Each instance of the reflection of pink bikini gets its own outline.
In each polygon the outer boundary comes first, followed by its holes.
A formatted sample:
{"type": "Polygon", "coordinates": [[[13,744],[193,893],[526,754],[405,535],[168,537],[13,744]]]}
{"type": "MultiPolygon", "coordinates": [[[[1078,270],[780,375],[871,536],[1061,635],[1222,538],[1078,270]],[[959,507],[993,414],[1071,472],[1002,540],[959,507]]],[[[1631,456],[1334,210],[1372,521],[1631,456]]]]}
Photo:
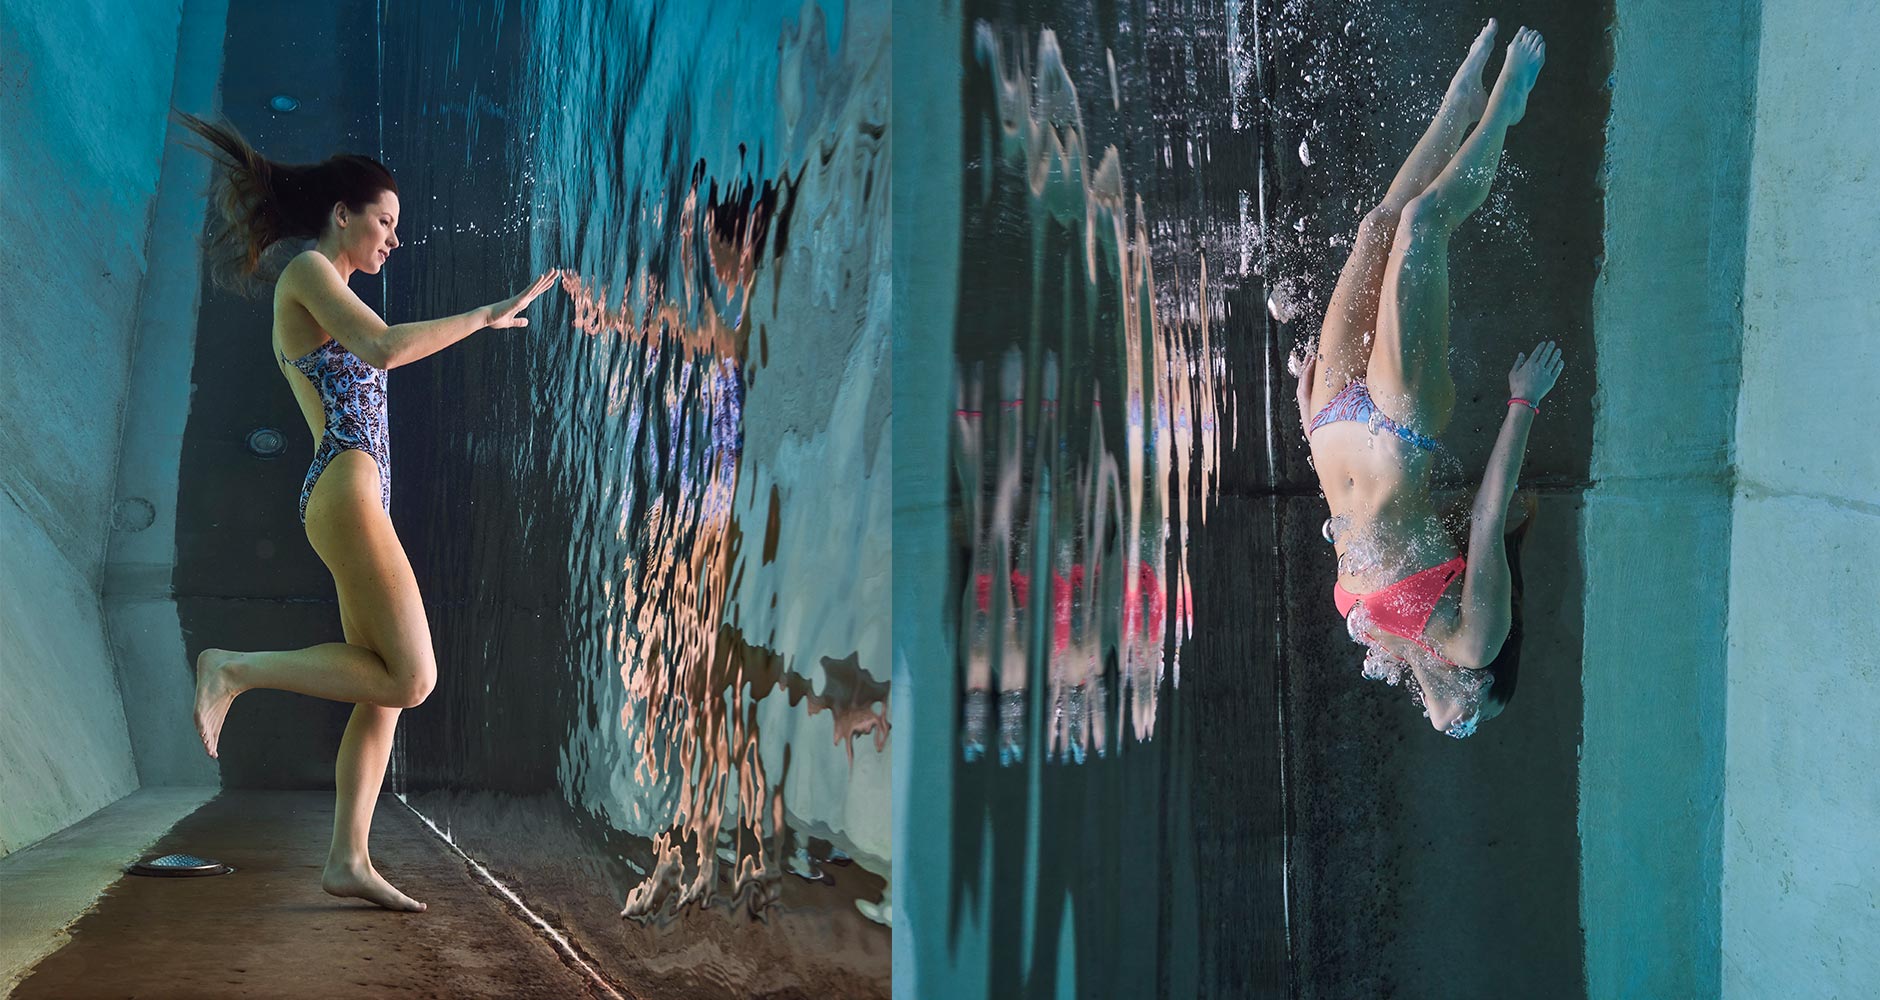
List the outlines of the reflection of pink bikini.
{"type": "MultiPolygon", "coordinates": [[[[1124,637],[1133,639],[1140,635],[1161,636],[1164,625],[1164,601],[1159,577],[1146,562],[1138,567],[1139,599],[1148,606],[1147,616],[1137,602],[1125,595],[1122,628],[1124,637]]],[[[1053,649],[1061,653],[1071,645],[1072,596],[1085,588],[1085,568],[1081,563],[1072,567],[1070,578],[1053,573],[1052,590],[1053,614],[1053,649]]],[[[1031,581],[1028,574],[1013,570],[1009,575],[1013,613],[1023,612],[1029,601],[1031,581]]],[[[990,613],[993,574],[980,572],[975,579],[975,598],[977,610],[982,613],[990,613]]]]}
{"type": "Polygon", "coordinates": [[[1450,561],[1428,568],[1378,590],[1364,594],[1354,594],[1343,588],[1341,583],[1334,582],[1334,600],[1342,616],[1348,618],[1354,605],[1361,600],[1373,624],[1387,632],[1415,643],[1445,663],[1456,666],[1422,639],[1422,635],[1435,606],[1452,582],[1463,573],[1467,560],[1460,555],[1450,561]]]}

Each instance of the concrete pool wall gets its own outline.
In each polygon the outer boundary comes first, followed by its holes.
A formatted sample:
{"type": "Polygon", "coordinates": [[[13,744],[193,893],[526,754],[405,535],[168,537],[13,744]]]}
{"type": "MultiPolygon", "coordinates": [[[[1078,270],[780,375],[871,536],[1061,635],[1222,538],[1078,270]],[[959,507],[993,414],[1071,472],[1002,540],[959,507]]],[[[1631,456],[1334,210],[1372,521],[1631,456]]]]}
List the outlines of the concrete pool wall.
{"type": "Polygon", "coordinates": [[[1594,480],[1583,523],[1587,587],[1581,833],[1588,992],[1591,997],[1851,995],[1880,978],[1880,962],[1859,941],[1880,937],[1879,868],[1865,848],[1880,816],[1871,770],[1880,748],[1872,722],[1880,697],[1871,612],[1880,595],[1867,570],[1880,561],[1880,451],[1864,435],[1857,409],[1880,369],[1873,331],[1880,309],[1873,276],[1880,226],[1869,179],[1880,150],[1871,130],[1849,126],[1880,114],[1868,46],[1880,25],[1871,4],[1817,0],[1764,7],[1752,1],[1691,8],[1619,2],[1614,32],[1613,112],[1607,135],[1607,258],[1600,283],[1594,480]]]}
{"type": "Polygon", "coordinates": [[[179,1],[116,9],[25,0],[7,3],[0,18],[0,106],[5,108],[5,197],[0,199],[0,293],[9,304],[7,360],[0,368],[0,392],[10,402],[0,417],[0,541],[6,570],[0,584],[0,735],[0,854],[6,854],[68,826],[139,787],[101,596],[137,334],[136,320],[147,268],[146,243],[161,172],[181,12],[179,1]]]}
{"type": "Polygon", "coordinates": [[[1615,9],[1612,102],[1603,168],[1606,205],[1605,259],[1595,294],[1597,362],[1593,461],[1580,534],[1586,590],[1580,785],[1581,919],[1585,934],[1588,996],[1715,996],[1718,961],[1718,886],[1723,755],[1724,640],[1730,536],[1730,448],[1736,389],[1744,208],[1754,66],[1755,4],[1733,3],[1694,11],[1620,1],[1615,9]]]}
{"type": "Polygon", "coordinates": [[[1787,995],[1856,996],[1880,984],[1880,864],[1872,850],[1880,819],[1880,632],[1873,613],[1880,605],[1880,446],[1873,438],[1869,406],[1880,376],[1880,219],[1874,182],[1880,162],[1880,74],[1871,47],[1880,34],[1880,11],[1864,0],[1800,0],[1763,7],[1742,300],[1741,382],[1735,424],[1736,474],[1732,497],[1721,886],[1722,996],[1731,1000],[1787,995]]]}

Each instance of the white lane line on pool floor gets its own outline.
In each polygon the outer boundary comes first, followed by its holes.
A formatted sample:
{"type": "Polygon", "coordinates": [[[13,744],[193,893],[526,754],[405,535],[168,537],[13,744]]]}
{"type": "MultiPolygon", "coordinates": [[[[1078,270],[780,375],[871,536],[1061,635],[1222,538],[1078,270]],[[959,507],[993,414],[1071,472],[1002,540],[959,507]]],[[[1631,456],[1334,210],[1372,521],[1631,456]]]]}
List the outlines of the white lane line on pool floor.
{"type": "Polygon", "coordinates": [[[513,905],[539,930],[549,937],[567,960],[588,976],[593,985],[615,1000],[630,1000],[619,992],[596,970],[586,961],[568,939],[544,919],[527,906],[520,897],[456,844],[452,838],[401,796],[396,796],[401,803],[456,854],[465,860],[476,874],[494,888],[513,905]]]}

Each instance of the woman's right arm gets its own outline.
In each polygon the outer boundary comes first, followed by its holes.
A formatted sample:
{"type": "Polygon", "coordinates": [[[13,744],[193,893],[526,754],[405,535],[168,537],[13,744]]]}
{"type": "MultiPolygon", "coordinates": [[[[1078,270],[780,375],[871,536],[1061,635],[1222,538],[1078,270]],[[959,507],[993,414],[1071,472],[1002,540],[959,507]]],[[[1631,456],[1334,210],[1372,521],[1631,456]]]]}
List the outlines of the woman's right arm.
{"type": "Polygon", "coordinates": [[[1511,396],[1499,435],[1493,447],[1472,512],[1461,602],[1462,622],[1457,634],[1446,643],[1446,655],[1463,668],[1486,668],[1504,644],[1510,625],[1512,583],[1504,548],[1506,513],[1526,450],[1527,441],[1539,401],[1552,388],[1565,367],[1559,349],[1551,340],[1538,346],[1532,355],[1519,355],[1509,376],[1511,396]]]}
{"type": "Polygon", "coordinates": [[[1509,377],[1511,396],[1500,433],[1491,451],[1481,486],[1476,496],[1473,510],[1472,545],[1478,529],[1490,526],[1497,532],[1510,501],[1525,454],[1528,434],[1540,401],[1553,387],[1564,368],[1561,352],[1551,340],[1538,346],[1531,356],[1525,354],[1518,356],[1509,377]],[[1522,405],[1517,398],[1533,405],[1522,405]]]}
{"type": "Polygon", "coordinates": [[[555,272],[540,277],[534,285],[504,302],[441,318],[387,326],[342,280],[329,260],[311,249],[290,261],[280,278],[293,298],[307,309],[318,324],[350,351],[376,368],[389,369],[427,357],[489,326],[524,326],[528,321],[514,315],[548,287],[555,272]]]}

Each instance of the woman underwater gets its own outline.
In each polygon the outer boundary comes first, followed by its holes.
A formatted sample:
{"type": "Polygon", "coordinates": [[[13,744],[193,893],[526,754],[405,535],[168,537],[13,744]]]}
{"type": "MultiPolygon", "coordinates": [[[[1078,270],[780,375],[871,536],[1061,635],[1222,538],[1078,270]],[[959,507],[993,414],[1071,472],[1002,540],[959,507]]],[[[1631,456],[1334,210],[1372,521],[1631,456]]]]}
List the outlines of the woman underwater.
{"type": "Polygon", "coordinates": [[[252,652],[204,649],[196,660],[195,726],[210,757],[217,757],[219,733],[231,702],[245,690],[271,688],[356,704],[336,756],[336,820],[321,887],[331,895],[359,897],[391,909],[421,911],[426,906],[397,890],[375,871],[368,854],[368,833],[401,710],[423,703],[437,678],[433,644],[418,585],[389,516],[390,456],[385,390],[386,370],[432,355],[484,328],[527,327],[520,313],[555,280],[552,271],[502,302],[443,318],[388,326],[347,285],[354,273],[377,275],[397,247],[400,209],[395,180],[382,163],[345,153],[311,165],[280,164],[263,158],[231,127],[178,112],[178,120],[210,144],[204,151],[217,163],[214,199],[223,223],[208,245],[218,280],[231,287],[258,274],[263,253],[279,240],[314,239],[315,245],[290,259],[273,283],[272,345],[276,363],[304,413],[316,447],[299,499],[300,517],[309,541],[334,578],[344,639],[297,650],[252,652]]]}
{"type": "Polygon", "coordinates": [[[1551,340],[1518,357],[1509,376],[1511,397],[1469,518],[1465,550],[1461,550],[1430,491],[1436,440],[1451,420],[1456,392],[1448,367],[1448,251],[1450,234],[1485,201],[1500,161],[1506,129],[1520,120],[1546,54],[1540,34],[1524,27],[1515,34],[1492,92],[1484,91],[1482,75],[1497,33],[1492,18],[1481,31],[1449,86],[1440,109],[1376,207],[1364,217],[1330,301],[1317,345],[1299,371],[1298,400],[1314,463],[1332,515],[1325,528],[1340,557],[1333,597],[1353,639],[1367,646],[1364,675],[1408,685],[1435,729],[1461,739],[1500,712],[1513,692],[1513,662],[1519,647],[1516,580],[1507,553],[1508,512],[1531,425],[1564,367],[1559,350],[1551,340]]]}

